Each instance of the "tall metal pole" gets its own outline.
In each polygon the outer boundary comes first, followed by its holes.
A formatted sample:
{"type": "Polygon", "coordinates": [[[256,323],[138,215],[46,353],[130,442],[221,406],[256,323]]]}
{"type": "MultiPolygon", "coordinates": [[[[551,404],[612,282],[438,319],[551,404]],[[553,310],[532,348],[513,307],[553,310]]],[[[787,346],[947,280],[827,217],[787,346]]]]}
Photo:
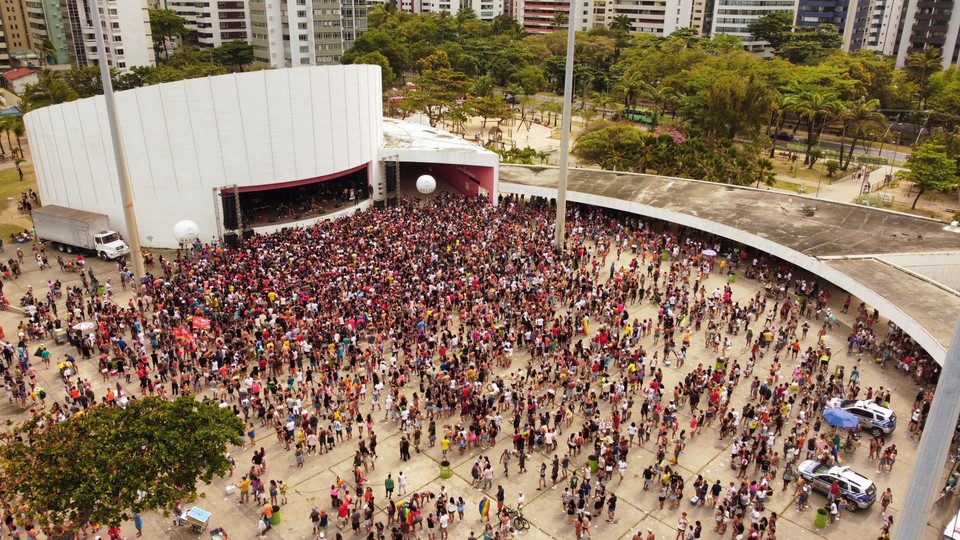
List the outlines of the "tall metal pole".
{"type": "Polygon", "coordinates": [[[111,77],[106,54],[104,33],[97,0],[92,0],[91,5],[91,17],[95,33],[99,64],[114,153],[127,233],[126,241],[130,247],[134,273],[138,287],[145,273],[139,230],[135,212],[133,194],[119,119],[116,110],[116,106],[111,77]]]}
{"type": "Polygon", "coordinates": [[[559,170],[559,178],[557,194],[557,209],[554,244],[557,249],[563,249],[565,238],[565,226],[566,196],[568,169],[569,139],[572,116],[573,72],[575,40],[575,22],[579,17],[577,9],[577,0],[570,0],[570,13],[568,19],[568,29],[565,71],[563,107],[563,115],[561,125],[561,138],[559,170]]]}
{"type": "Polygon", "coordinates": [[[960,412],[960,319],[958,319],[936,388],[934,397],[914,460],[913,471],[904,501],[903,508],[909,510],[900,513],[898,523],[895,528],[895,538],[899,540],[911,540],[924,537],[932,496],[939,492],[937,488],[950,448],[954,431],[960,412]]]}

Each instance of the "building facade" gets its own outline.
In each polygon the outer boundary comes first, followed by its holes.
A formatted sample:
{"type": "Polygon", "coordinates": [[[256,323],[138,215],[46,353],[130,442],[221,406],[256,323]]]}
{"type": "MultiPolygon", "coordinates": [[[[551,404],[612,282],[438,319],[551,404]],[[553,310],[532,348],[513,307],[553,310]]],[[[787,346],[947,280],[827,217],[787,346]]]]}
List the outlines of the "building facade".
{"type": "MultiPolygon", "coordinates": [[[[99,12],[104,33],[105,50],[109,67],[124,71],[136,66],[149,66],[155,63],[147,0],[99,0],[99,12]]],[[[97,50],[96,37],[90,10],[94,4],[91,0],[61,0],[62,25],[67,55],[70,63],[78,67],[97,65],[97,50]]]]}
{"type": "MultiPolygon", "coordinates": [[[[681,28],[693,27],[694,4],[693,0],[606,0],[603,9],[603,25],[608,27],[618,16],[625,16],[631,21],[631,33],[645,33],[666,36],[681,28]]],[[[701,10],[700,23],[702,33],[702,12],[701,10]]],[[[706,2],[701,1],[701,6],[706,2]]]]}
{"type": "Polygon", "coordinates": [[[46,65],[64,65],[69,64],[70,58],[65,30],[65,23],[60,0],[25,0],[23,5],[29,36],[29,47],[37,52],[46,44],[49,48],[41,61],[46,65]]]}
{"type": "Polygon", "coordinates": [[[34,48],[31,38],[26,15],[26,8],[24,0],[0,0],[0,19],[7,42],[8,51],[12,53],[23,52],[32,52],[34,48]]]}
{"type": "Polygon", "coordinates": [[[367,0],[249,0],[249,12],[252,43],[256,62],[274,67],[289,67],[310,66],[339,63],[341,56],[367,28],[367,0]]]}
{"type": "Polygon", "coordinates": [[[903,66],[906,62],[906,58],[911,54],[922,50],[927,47],[935,47],[941,50],[944,67],[957,64],[960,59],[960,48],[957,43],[960,38],[960,0],[907,0],[902,20],[897,33],[897,66],[903,66]]]}
{"type": "MultiPolygon", "coordinates": [[[[310,223],[299,215],[258,227],[253,225],[252,216],[230,211],[239,199],[267,199],[287,190],[306,190],[346,178],[371,198],[356,201],[354,208],[367,207],[397,195],[400,172],[410,181],[432,169],[438,181],[468,195],[485,195],[496,202],[498,156],[480,146],[422,125],[383,119],[380,67],[369,65],[339,65],[293,69],[263,70],[181,81],[116,92],[117,112],[120,116],[142,242],[153,247],[177,247],[172,225],[186,218],[196,222],[204,239],[252,229],[257,233],[310,223]],[[391,189],[386,169],[392,165],[396,181],[391,189]]],[[[102,95],[34,110],[24,116],[37,174],[39,191],[44,202],[106,214],[121,233],[124,221],[109,128],[102,95]]]]}
{"type": "Polygon", "coordinates": [[[710,34],[729,34],[742,38],[746,49],[751,52],[769,54],[767,45],[765,41],[755,39],[750,33],[748,29],[749,24],[770,13],[782,11],[789,11],[795,14],[797,9],[796,0],[715,0],[712,17],[710,34]]]}
{"type": "Polygon", "coordinates": [[[250,33],[248,0],[166,0],[166,8],[187,20],[186,28],[191,32],[183,41],[188,44],[200,47],[218,47],[227,42],[239,40],[249,42],[251,38],[250,33]]]}
{"type": "MultiPolygon", "coordinates": [[[[538,34],[543,34],[565,29],[572,26],[577,31],[585,31],[604,24],[602,11],[598,19],[596,0],[577,0],[579,15],[570,17],[570,0],[515,0],[514,4],[517,14],[516,20],[521,24],[527,33],[538,34]],[[559,26],[557,15],[562,15],[566,22],[559,26]]],[[[607,4],[610,0],[602,0],[607,4]]]]}

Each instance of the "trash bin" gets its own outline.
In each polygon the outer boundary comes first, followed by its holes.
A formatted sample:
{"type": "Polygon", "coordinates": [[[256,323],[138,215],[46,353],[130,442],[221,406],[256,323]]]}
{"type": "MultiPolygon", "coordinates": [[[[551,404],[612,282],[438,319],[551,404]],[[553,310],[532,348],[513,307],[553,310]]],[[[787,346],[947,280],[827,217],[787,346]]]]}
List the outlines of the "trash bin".
{"type": "Polygon", "coordinates": [[[440,477],[444,479],[449,479],[452,475],[452,470],[449,461],[444,460],[440,462],[440,477]]]}
{"type": "Polygon", "coordinates": [[[588,458],[588,463],[590,470],[594,473],[598,472],[599,465],[598,464],[598,459],[596,455],[589,455],[588,458]]]}
{"type": "Polygon", "coordinates": [[[715,364],[715,371],[721,371],[721,372],[725,371],[726,363],[726,362],[724,358],[717,358],[715,364]]]}
{"type": "Polygon", "coordinates": [[[670,256],[668,250],[667,252],[666,250],[662,252],[662,257],[661,255],[662,261],[669,261],[670,256]]]}
{"type": "Polygon", "coordinates": [[[728,283],[731,284],[735,283],[736,281],[736,274],[732,272],[728,274],[728,283]]]}
{"type": "Polygon", "coordinates": [[[814,526],[817,528],[822,529],[826,527],[828,522],[829,512],[824,508],[818,508],[815,515],[814,522],[814,526]]]}
{"type": "Polygon", "coordinates": [[[280,507],[274,504],[273,509],[273,513],[270,522],[271,526],[276,526],[281,524],[282,520],[281,516],[280,507]]]}
{"type": "Polygon", "coordinates": [[[54,338],[56,344],[62,344],[66,343],[66,338],[67,334],[65,329],[61,328],[54,331],[54,338]]]}

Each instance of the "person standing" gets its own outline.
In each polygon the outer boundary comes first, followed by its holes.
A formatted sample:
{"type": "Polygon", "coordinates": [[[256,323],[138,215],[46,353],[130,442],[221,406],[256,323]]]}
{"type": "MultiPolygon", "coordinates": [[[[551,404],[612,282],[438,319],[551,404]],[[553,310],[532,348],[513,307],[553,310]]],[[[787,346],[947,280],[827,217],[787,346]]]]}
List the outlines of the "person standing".
{"type": "Polygon", "coordinates": [[[880,500],[882,511],[881,515],[882,517],[886,515],[886,511],[889,505],[892,503],[893,497],[891,489],[888,487],[882,495],[881,494],[880,500]]]}
{"type": "Polygon", "coordinates": [[[683,540],[683,537],[688,525],[687,513],[683,512],[677,523],[677,534],[674,540],[683,540]]]}
{"type": "Polygon", "coordinates": [[[406,494],[407,481],[405,476],[402,471],[398,473],[397,484],[398,482],[398,495],[402,495],[406,494]]]}
{"type": "Polygon", "coordinates": [[[387,498],[391,498],[392,496],[395,485],[390,472],[385,481],[385,490],[387,498]]]}
{"type": "Polygon", "coordinates": [[[611,493],[609,498],[607,502],[608,510],[608,517],[606,521],[611,522],[614,520],[615,516],[616,506],[617,502],[617,498],[615,494],[611,493]]]}

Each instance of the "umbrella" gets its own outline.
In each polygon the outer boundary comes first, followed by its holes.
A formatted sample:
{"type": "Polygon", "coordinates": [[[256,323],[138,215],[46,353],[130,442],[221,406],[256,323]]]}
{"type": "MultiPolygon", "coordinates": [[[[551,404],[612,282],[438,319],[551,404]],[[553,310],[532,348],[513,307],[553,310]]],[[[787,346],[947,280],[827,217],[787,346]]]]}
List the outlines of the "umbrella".
{"type": "Polygon", "coordinates": [[[81,332],[86,333],[93,331],[96,327],[95,323],[91,321],[85,321],[77,324],[72,327],[73,329],[81,332]]]}
{"type": "Polygon", "coordinates": [[[703,249],[702,254],[708,257],[715,257],[717,254],[716,250],[710,249],[703,249]]]}
{"type": "Polygon", "coordinates": [[[859,425],[859,421],[858,417],[851,413],[842,409],[834,408],[829,408],[824,410],[823,417],[831,426],[839,427],[845,429],[849,429],[857,427],[859,425]]]}

